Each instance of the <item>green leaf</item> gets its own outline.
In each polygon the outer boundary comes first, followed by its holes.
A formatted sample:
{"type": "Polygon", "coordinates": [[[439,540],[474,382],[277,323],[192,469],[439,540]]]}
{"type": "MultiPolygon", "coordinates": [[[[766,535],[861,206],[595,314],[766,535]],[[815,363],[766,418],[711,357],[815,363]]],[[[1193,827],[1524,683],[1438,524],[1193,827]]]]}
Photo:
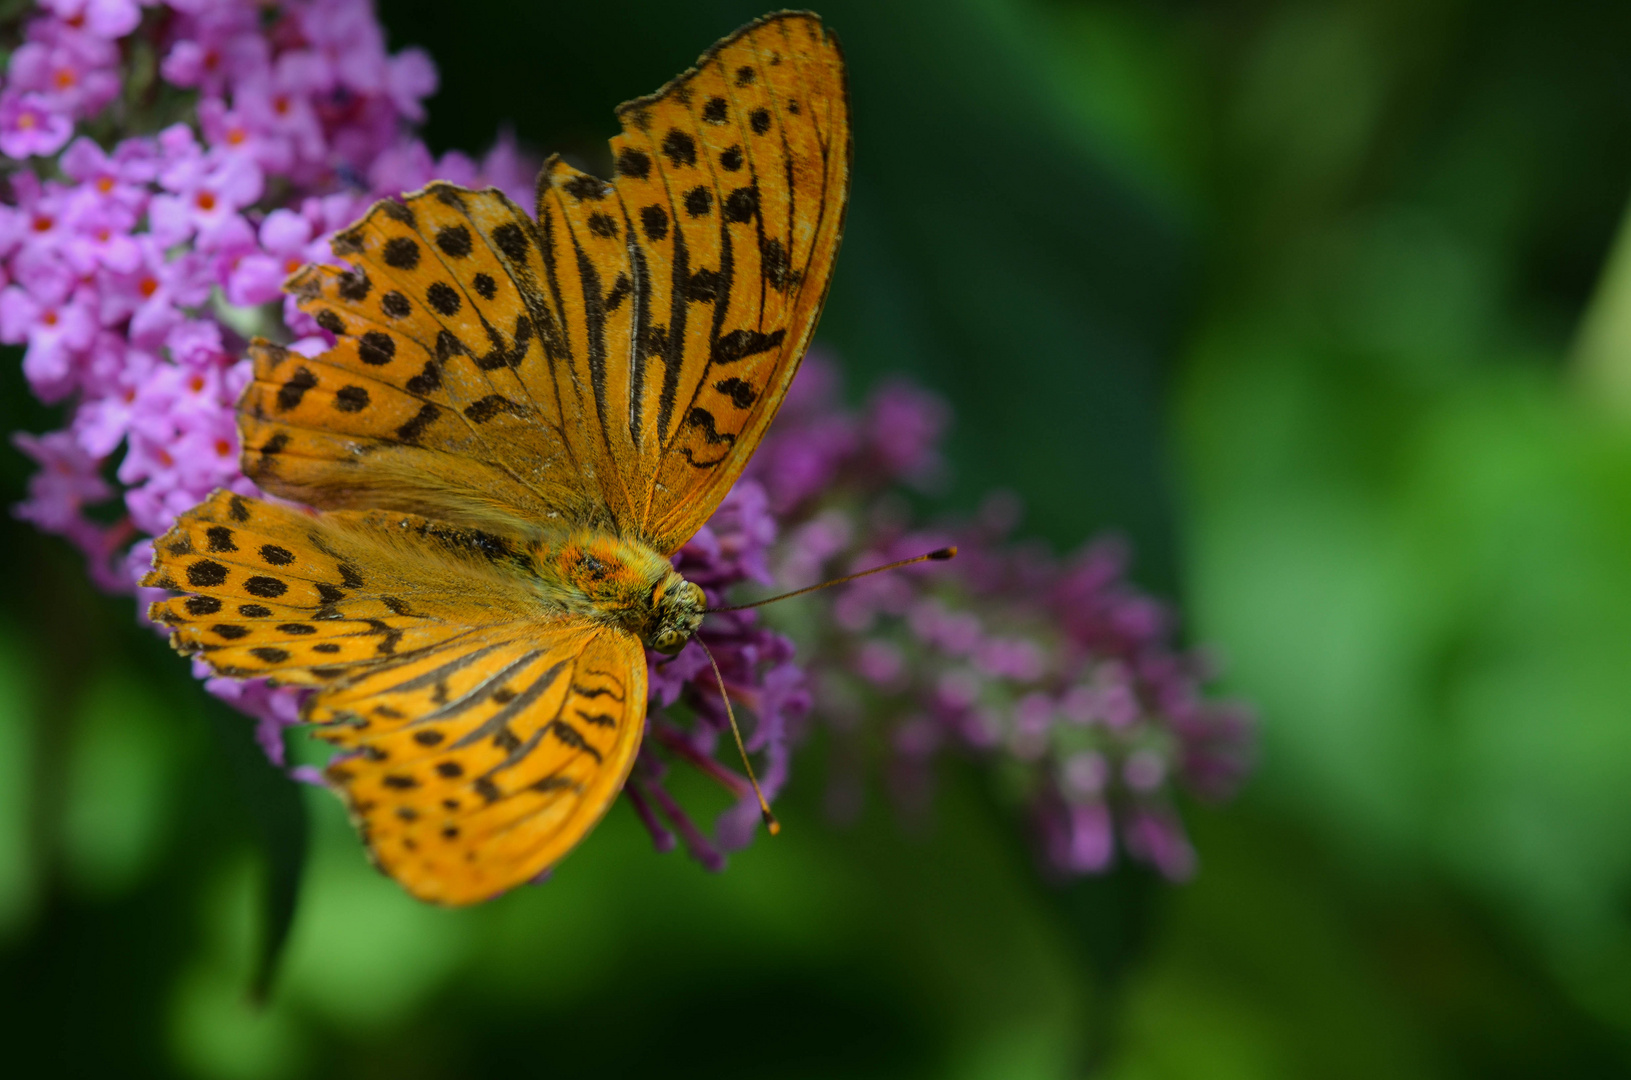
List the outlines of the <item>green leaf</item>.
{"type": "Polygon", "coordinates": [[[233,784],[249,814],[265,863],[263,922],[259,954],[250,988],[251,999],[258,1003],[266,1001],[294,920],[309,849],[310,822],[298,784],[269,762],[254,737],[254,721],[212,698],[207,709],[217,746],[233,776],[233,784]]]}

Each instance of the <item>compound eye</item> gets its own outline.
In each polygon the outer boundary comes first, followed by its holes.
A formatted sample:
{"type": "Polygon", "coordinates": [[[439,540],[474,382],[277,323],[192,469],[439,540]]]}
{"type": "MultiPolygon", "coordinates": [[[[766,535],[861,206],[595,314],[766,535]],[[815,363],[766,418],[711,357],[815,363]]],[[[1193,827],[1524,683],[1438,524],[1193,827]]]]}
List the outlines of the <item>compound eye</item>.
{"type": "Polygon", "coordinates": [[[674,629],[661,631],[651,642],[651,647],[657,651],[669,655],[677,654],[684,646],[687,639],[674,629]]]}

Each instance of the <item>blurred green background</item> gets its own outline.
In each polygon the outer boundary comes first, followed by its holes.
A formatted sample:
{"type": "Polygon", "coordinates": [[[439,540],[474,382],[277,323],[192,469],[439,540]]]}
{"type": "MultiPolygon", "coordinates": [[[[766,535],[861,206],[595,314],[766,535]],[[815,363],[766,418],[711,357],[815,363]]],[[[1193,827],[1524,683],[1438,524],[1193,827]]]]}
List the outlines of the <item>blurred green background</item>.
{"type": "MultiPolygon", "coordinates": [[[[821,8],[849,54],[857,136],[853,214],[822,335],[861,390],[883,374],[908,371],[957,405],[952,509],[999,485],[1025,496],[1029,530],[1065,548],[1108,526],[1137,540],[1139,581],[1185,604],[1190,634],[1227,658],[1227,687],[1263,707],[1263,767],[1243,798],[1225,809],[1187,808],[1203,863],[1194,883],[1170,889],[1134,871],[1060,891],[1039,882],[1023,839],[974,770],[948,769],[929,831],[905,832],[879,799],[852,830],[824,824],[818,747],[797,771],[780,840],[756,844],[719,877],[650,845],[624,807],[546,885],[461,913],[418,906],[367,867],[333,799],[287,786],[256,755],[245,723],[207,699],[161,642],[134,627],[130,601],[96,596],[67,547],[5,520],[0,608],[0,1028],[19,1073],[245,1078],[655,1075],[729,1077],[1181,1078],[1614,1076],[1631,1073],[1631,252],[1614,253],[1631,174],[1631,5],[1509,0],[1151,0],[838,0],[821,8]],[[299,855],[301,798],[311,821],[310,868],[270,1004],[249,1004],[269,889],[299,855]]],[[[430,47],[444,76],[427,131],[435,149],[481,150],[506,122],[530,145],[601,163],[615,103],[655,87],[760,8],[735,0],[464,3],[385,0],[392,44],[430,47]]],[[[54,418],[28,398],[11,352],[2,368],[0,427],[46,430],[54,418]]],[[[5,503],[19,499],[27,469],[9,445],[0,451],[5,503]]]]}

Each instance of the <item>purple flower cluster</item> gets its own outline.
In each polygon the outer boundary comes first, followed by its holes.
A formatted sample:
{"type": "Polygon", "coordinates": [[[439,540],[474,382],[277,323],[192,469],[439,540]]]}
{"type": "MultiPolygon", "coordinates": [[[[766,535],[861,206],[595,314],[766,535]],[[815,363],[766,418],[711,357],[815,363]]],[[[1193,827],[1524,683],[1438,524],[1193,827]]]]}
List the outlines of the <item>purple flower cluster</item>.
{"type": "MultiPolygon", "coordinates": [[[[141,6],[129,0],[51,0],[25,20],[0,89],[0,148],[10,165],[0,195],[0,342],[25,345],[23,372],[37,397],[67,407],[65,429],[15,441],[41,467],[18,514],[47,532],[68,538],[87,555],[91,577],[105,589],[129,592],[150,563],[150,540],[216,487],[255,492],[239,472],[233,405],[250,375],[243,347],[249,335],[263,334],[309,352],[327,347],[317,328],[280,291],[283,278],[306,262],[329,260],[327,236],[360,216],[373,199],[442,178],[465,184],[491,183],[524,196],[533,172],[506,138],[480,164],[458,153],[435,160],[411,131],[436,83],[435,67],[421,50],[386,53],[382,32],[367,0],[301,0],[273,5],[246,0],[194,0],[141,6]],[[130,101],[144,53],[156,61],[158,92],[130,101]],[[164,104],[178,102],[180,119],[165,126],[164,104]]],[[[299,711],[294,692],[212,678],[209,688],[262,720],[261,740],[281,763],[281,730],[299,711]]]]}
{"type": "MultiPolygon", "coordinates": [[[[725,703],[703,646],[711,653],[741,722],[750,723],[743,735],[747,751],[761,756],[757,773],[765,798],[774,800],[788,779],[791,750],[810,704],[804,669],[793,662],[793,642],[761,625],[754,610],[708,615],[696,639],[672,659],[649,652],[652,712],[646,743],[625,791],[660,850],[672,849],[676,832],[695,859],[713,870],[724,867],[723,851],[744,847],[752,840],[761,815],[747,778],[715,759],[722,748],[727,759],[735,754],[725,703]],[[697,828],[663,786],[667,760],[681,760],[720,782],[737,800],[718,820],[712,842],[697,828]]],[[[765,560],[778,531],[764,487],[750,480],[739,481],[709,521],[676,556],[676,567],[686,578],[702,587],[711,607],[724,604],[727,590],[743,581],[772,582],[765,560]]]]}
{"type": "Polygon", "coordinates": [[[1031,810],[1048,864],[1063,875],[1101,872],[1112,864],[1118,846],[1176,880],[1192,872],[1195,856],[1174,808],[1175,789],[1208,799],[1224,799],[1237,787],[1251,764],[1254,724],[1244,706],[1207,700],[1201,690],[1212,674],[1202,656],[1173,649],[1173,615],[1126,582],[1126,546],[1101,539],[1062,561],[1040,547],[1010,541],[1019,508],[1012,497],[992,497],[974,521],[933,529],[914,528],[898,486],[923,483],[941,471],[938,443],[949,413],[938,400],[905,383],[885,384],[858,414],[839,408],[835,368],[811,356],[748,475],[770,493],[786,538],[769,555],[782,587],[797,587],[956,544],[959,558],[857,580],[821,607],[803,662],[820,676],[814,711],[836,734],[834,809],[851,814],[862,787],[844,769],[861,756],[855,742],[868,733],[885,737],[895,795],[911,810],[923,807],[934,756],[952,746],[997,764],[1031,810]]]}

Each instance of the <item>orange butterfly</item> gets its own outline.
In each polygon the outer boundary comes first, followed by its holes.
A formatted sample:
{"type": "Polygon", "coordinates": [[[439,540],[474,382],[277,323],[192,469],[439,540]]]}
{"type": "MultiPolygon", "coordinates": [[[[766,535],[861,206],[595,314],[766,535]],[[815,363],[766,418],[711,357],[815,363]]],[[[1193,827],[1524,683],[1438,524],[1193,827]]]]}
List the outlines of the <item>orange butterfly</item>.
{"type": "Polygon", "coordinates": [[[323,509],[317,515],[218,491],[157,542],[149,585],[185,593],[151,607],[181,653],[200,655],[220,674],[317,688],[303,712],[319,736],[349,751],[327,769],[379,865],[417,897],[452,905],[485,900],[552,867],[599,821],[623,786],[641,742],[647,700],[645,646],[678,653],[702,622],[703,591],[674,572],[669,559],[709,517],[735,481],[776,413],[810,339],[827,291],[847,205],[851,144],[845,72],[837,41],[813,14],[788,12],[762,18],[723,40],[657,94],[621,105],[612,184],[551,158],[538,176],[536,221],[499,192],[435,183],[402,201],[384,200],[332,242],[351,270],[308,265],[286,283],[303,310],[336,337],[336,347],[312,360],[260,339],[250,346],[255,378],[238,405],[243,471],[267,492],[323,509]]]}

